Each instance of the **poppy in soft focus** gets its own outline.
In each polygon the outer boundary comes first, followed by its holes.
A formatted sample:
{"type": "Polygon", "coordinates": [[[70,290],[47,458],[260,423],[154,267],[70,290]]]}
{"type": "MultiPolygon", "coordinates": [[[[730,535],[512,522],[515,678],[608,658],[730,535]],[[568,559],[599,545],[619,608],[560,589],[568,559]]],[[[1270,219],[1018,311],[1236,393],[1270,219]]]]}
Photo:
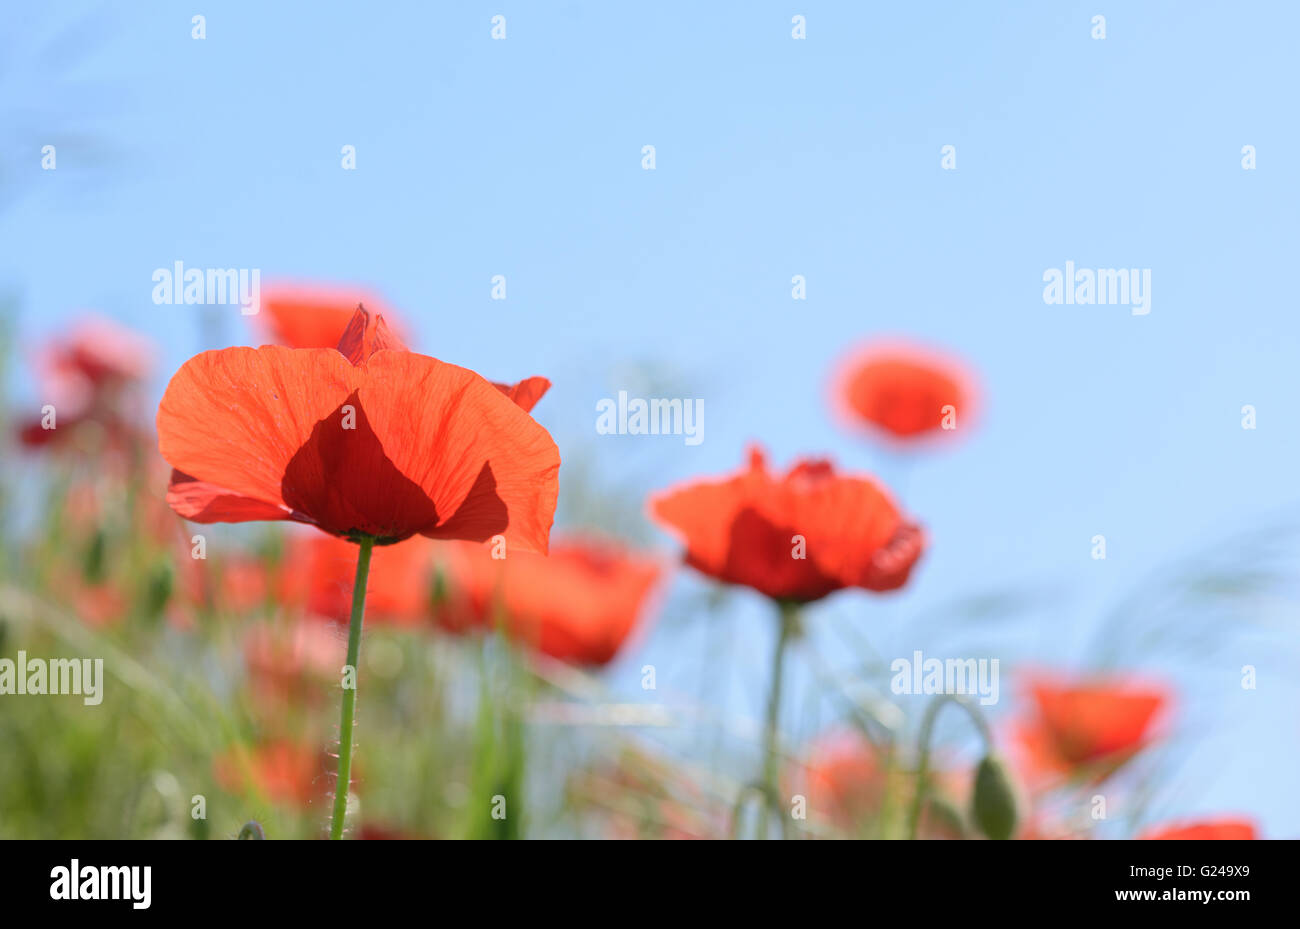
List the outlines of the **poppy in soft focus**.
{"type": "Polygon", "coordinates": [[[20,440],[27,446],[41,446],[72,436],[83,424],[94,423],[104,427],[110,442],[133,436],[137,430],[123,406],[126,394],[145,380],[152,364],[153,350],[148,340],[118,324],[96,316],[74,323],[67,337],[53,341],[38,352],[36,361],[42,407],[53,407],[53,423],[43,408],[41,415],[26,418],[19,425],[20,440]]]}
{"type": "Polygon", "coordinates": [[[875,750],[859,732],[837,731],[821,737],[811,748],[808,759],[800,774],[800,791],[808,797],[811,811],[844,827],[866,820],[879,811],[885,787],[885,773],[875,750]]]}
{"type": "MultiPolygon", "coordinates": [[[[295,534],[289,539],[285,559],[285,597],[293,602],[300,602],[311,615],[346,625],[349,619],[356,561],[356,549],[349,542],[336,536],[295,534]]],[[[414,537],[401,543],[377,549],[372,555],[366,592],[366,614],[370,622],[403,626],[415,625],[425,620],[433,591],[434,543],[414,537]]]]}
{"type": "MultiPolygon", "coordinates": [[[[262,311],[258,316],[266,333],[275,343],[294,348],[334,348],[352,323],[359,307],[363,307],[373,316],[383,318],[399,346],[405,338],[404,327],[394,321],[398,318],[376,296],[354,287],[285,284],[275,284],[263,289],[261,300],[262,311]]],[[[490,382],[526,412],[531,410],[552,385],[545,377],[533,376],[513,384],[490,382]]]]}
{"type": "Polygon", "coordinates": [[[1104,778],[1149,743],[1162,713],[1170,706],[1171,698],[1164,688],[1144,682],[1122,679],[1061,683],[1039,674],[1028,679],[1029,712],[1017,725],[1016,736],[1021,755],[1021,770],[1030,781],[1039,783],[1063,776],[1079,776],[1096,780],[1104,778]]]}
{"type": "Polygon", "coordinates": [[[283,626],[264,623],[255,624],[246,631],[243,638],[243,651],[246,665],[259,700],[286,702],[302,697],[311,702],[323,696],[326,690],[318,685],[335,679],[346,660],[346,642],[341,632],[323,623],[300,620],[283,626]]]}
{"type": "Polygon", "coordinates": [[[550,657],[575,663],[598,665],[609,662],[632,633],[644,613],[663,568],[658,559],[632,551],[609,539],[592,537],[556,539],[548,556],[511,552],[504,558],[492,558],[492,547],[466,543],[438,546],[443,593],[435,607],[435,621],[444,629],[456,631],[504,629],[512,638],[550,657]]]}
{"type": "Polygon", "coordinates": [[[705,574],[725,582],[748,586],[774,599],[808,603],[849,586],[884,592],[903,586],[925,545],[924,531],[901,513],[887,491],[870,476],[837,474],[828,460],[801,459],[782,476],[769,471],[761,449],[751,448],[748,466],[727,478],[694,480],[652,496],[649,506],[651,517],[680,537],[686,548],[685,562],[705,574]]]}
{"type": "Polygon", "coordinates": [[[167,501],[180,515],[197,522],[295,520],[356,542],[365,536],[387,545],[421,534],[432,538],[484,540],[501,533],[516,550],[545,552],[558,492],[559,453],[549,434],[501,391],[472,371],[406,350],[380,318],[359,308],[335,349],[230,348],[199,354],[185,363],[169,383],[156,415],[160,452],[174,469],[167,501]]]}
{"type": "Polygon", "coordinates": [[[1250,820],[1234,817],[1188,821],[1155,826],[1141,832],[1136,838],[1143,840],[1254,840],[1258,838],[1255,824],[1250,820]]]}
{"type": "Polygon", "coordinates": [[[833,403],[841,418],[851,423],[866,425],[878,434],[895,441],[910,443],[923,438],[955,435],[968,427],[976,412],[974,378],[959,361],[930,348],[896,340],[869,343],[852,353],[837,369],[832,390],[833,403]]]}
{"type": "MultiPolygon", "coordinates": [[[[881,815],[887,794],[906,798],[914,795],[916,784],[911,772],[900,769],[891,770],[883,763],[878,751],[859,730],[835,729],[821,736],[811,745],[805,762],[794,767],[790,791],[807,797],[808,813],[850,834],[860,834],[864,826],[873,822],[881,815]]],[[[965,786],[957,776],[931,769],[929,791],[918,833],[922,838],[962,838],[963,828],[951,797],[959,796],[965,786]]]]}
{"type": "Polygon", "coordinates": [[[254,746],[245,753],[233,748],[214,760],[213,777],[222,788],[233,793],[260,791],[273,803],[305,808],[325,798],[328,779],[326,775],[328,755],[305,744],[285,739],[276,739],[254,746]]]}
{"type": "Polygon", "coordinates": [[[237,614],[247,612],[266,602],[276,590],[274,573],[263,559],[239,552],[226,552],[212,559],[191,557],[192,548],[186,539],[185,544],[179,547],[184,549],[175,560],[179,568],[179,586],[182,599],[188,606],[237,614]]]}
{"type": "Polygon", "coordinates": [[[364,305],[372,315],[384,317],[388,327],[401,338],[405,339],[405,330],[399,319],[385,303],[373,293],[357,287],[286,283],[270,283],[261,290],[259,313],[254,317],[267,337],[277,344],[293,348],[334,348],[351,322],[359,305],[364,305]]]}

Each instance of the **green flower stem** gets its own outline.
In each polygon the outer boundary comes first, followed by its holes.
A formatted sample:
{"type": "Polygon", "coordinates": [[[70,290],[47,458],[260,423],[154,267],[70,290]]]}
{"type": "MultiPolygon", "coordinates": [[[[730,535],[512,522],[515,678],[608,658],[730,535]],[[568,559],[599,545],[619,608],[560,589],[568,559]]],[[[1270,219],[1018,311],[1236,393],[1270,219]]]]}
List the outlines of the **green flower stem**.
{"type": "Polygon", "coordinates": [[[918,738],[919,754],[917,781],[908,828],[908,839],[916,839],[919,833],[920,821],[929,787],[928,770],[932,733],[939,712],[945,705],[952,703],[961,706],[966,712],[979,732],[987,754],[992,750],[993,744],[992,732],[983,716],[975,705],[964,696],[945,694],[937,697],[928,705],[922,721],[920,733],[918,738]]]}
{"type": "Polygon", "coordinates": [[[785,651],[790,641],[797,633],[799,626],[799,607],[793,603],[783,601],[780,605],[780,626],[774,650],[766,716],[765,720],[762,776],[760,781],[764,794],[763,814],[759,824],[758,835],[761,840],[767,837],[768,820],[772,812],[781,815],[779,797],[779,770],[777,746],[785,651]]]}
{"type": "Polygon", "coordinates": [[[338,840],[342,838],[349,794],[356,693],[359,677],[358,662],[368,576],[374,538],[363,537],[360,541],[349,628],[347,666],[353,668],[352,687],[345,687],[343,693],[339,738],[338,767],[330,832],[330,840],[338,840]]]}

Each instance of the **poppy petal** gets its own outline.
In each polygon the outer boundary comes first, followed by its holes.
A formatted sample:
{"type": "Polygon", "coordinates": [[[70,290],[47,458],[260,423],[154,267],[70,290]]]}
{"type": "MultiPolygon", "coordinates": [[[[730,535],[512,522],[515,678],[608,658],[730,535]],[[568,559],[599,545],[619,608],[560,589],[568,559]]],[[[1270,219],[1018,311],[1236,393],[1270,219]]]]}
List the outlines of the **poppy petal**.
{"type": "Polygon", "coordinates": [[[530,412],[552,385],[546,377],[534,376],[525,379],[513,385],[502,384],[494,382],[494,386],[526,412],[530,412]]]}
{"type": "Polygon", "coordinates": [[[358,366],[376,352],[382,350],[407,351],[406,345],[388,327],[382,315],[372,317],[363,305],[359,305],[339,340],[337,350],[347,358],[354,366],[358,366]]]}
{"type": "Polygon", "coordinates": [[[435,506],[439,524],[417,530],[430,537],[485,541],[498,533],[524,550],[545,553],[558,492],[559,452],[547,431],[490,383],[472,371],[411,352],[378,351],[366,362],[366,377],[358,396],[372,427],[395,468],[421,488],[435,506]]]}
{"type": "Polygon", "coordinates": [[[294,513],[284,506],[235,494],[216,485],[198,480],[173,468],[166,497],[167,502],[175,512],[186,519],[199,523],[234,522],[291,519],[296,518],[294,513]]]}
{"type": "Polygon", "coordinates": [[[201,353],[185,362],[169,384],[158,409],[157,425],[160,453],[176,470],[222,489],[231,496],[248,498],[277,506],[288,506],[281,490],[286,468],[324,418],[335,412],[362,379],[362,374],[334,349],[292,349],[265,345],[257,349],[239,347],[201,353]]]}

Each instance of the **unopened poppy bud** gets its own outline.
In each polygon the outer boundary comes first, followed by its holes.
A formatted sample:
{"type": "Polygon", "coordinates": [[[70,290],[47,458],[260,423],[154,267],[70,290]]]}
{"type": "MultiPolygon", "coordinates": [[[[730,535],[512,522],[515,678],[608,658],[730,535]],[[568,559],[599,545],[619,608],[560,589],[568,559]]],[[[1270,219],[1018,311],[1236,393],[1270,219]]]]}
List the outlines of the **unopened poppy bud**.
{"type": "Polygon", "coordinates": [[[143,615],[153,618],[161,614],[170,600],[174,586],[174,575],[170,562],[160,560],[151,567],[145,580],[143,595],[143,615]]]}
{"type": "Polygon", "coordinates": [[[244,824],[238,836],[238,840],[265,840],[266,836],[263,828],[257,821],[253,820],[244,824]]]}
{"type": "Polygon", "coordinates": [[[982,759],[976,771],[971,807],[972,819],[981,832],[990,839],[1009,839],[1014,833],[1018,818],[1016,792],[1009,772],[1005,764],[998,756],[991,754],[982,759]]]}

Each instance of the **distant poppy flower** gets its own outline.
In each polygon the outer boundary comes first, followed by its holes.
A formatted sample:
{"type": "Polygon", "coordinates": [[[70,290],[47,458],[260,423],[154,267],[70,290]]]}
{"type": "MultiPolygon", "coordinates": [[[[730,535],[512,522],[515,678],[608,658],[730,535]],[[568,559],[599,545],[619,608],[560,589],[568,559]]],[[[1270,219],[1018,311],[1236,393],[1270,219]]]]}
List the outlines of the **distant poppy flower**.
{"type": "Polygon", "coordinates": [[[833,402],[843,420],[864,425],[892,440],[909,443],[925,437],[950,435],[967,426],[976,412],[974,379],[960,362],[931,349],[900,341],[881,341],[862,346],[839,366],[834,379],[833,402]]]}
{"type": "MultiPolygon", "coordinates": [[[[399,346],[405,337],[403,326],[395,323],[396,316],[374,295],[356,287],[275,284],[263,289],[259,318],[267,335],[277,343],[293,348],[334,348],[353,320],[358,306],[364,306],[375,316],[385,319],[399,346]]],[[[514,384],[491,382],[525,411],[530,412],[552,384],[547,378],[534,376],[514,384]]]]}
{"type": "Polygon", "coordinates": [[[261,623],[251,626],[244,635],[243,646],[245,662],[259,698],[285,702],[304,694],[308,700],[325,692],[322,688],[307,685],[335,680],[345,662],[345,641],[338,631],[323,623],[301,620],[284,626],[261,623]]]}
{"type": "Polygon", "coordinates": [[[879,812],[885,787],[885,773],[874,748],[858,733],[839,731],[821,738],[812,748],[802,774],[802,787],[814,811],[826,818],[845,826],[862,821],[879,812]]]}
{"type": "Polygon", "coordinates": [[[1246,818],[1224,817],[1159,825],[1149,828],[1136,837],[1141,840],[1254,840],[1258,838],[1255,824],[1246,818]]]}
{"type": "Polygon", "coordinates": [[[589,537],[557,540],[547,557],[509,551],[506,558],[494,559],[490,547],[465,543],[438,547],[446,594],[434,609],[437,623],[453,631],[490,630],[501,624],[510,636],[546,655],[570,662],[599,665],[611,661],[644,613],[663,566],[655,558],[635,553],[608,539],[589,537]]]}
{"type": "Polygon", "coordinates": [[[1166,690],[1155,685],[1129,680],[1101,680],[1062,684],[1036,674],[1029,679],[1030,711],[1018,724],[1016,733],[1025,776],[1038,783],[1060,776],[1078,776],[1097,781],[1107,776],[1149,743],[1161,714],[1172,703],[1166,690]]]}
{"type": "MultiPolygon", "coordinates": [[[[432,596],[434,569],[434,544],[422,539],[415,538],[374,551],[371,562],[365,602],[368,621],[407,626],[425,621],[432,596]]],[[[295,588],[295,598],[314,616],[346,624],[349,616],[356,559],[355,547],[342,538],[318,534],[305,535],[295,534],[289,541],[285,559],[286,581],[295,588]]]]}
{"type": "Polygon", "coordinates": [[[295,520],[354,541],[366,536],[388,545],[421,533],[431,538],[484,540],[501,533],[518,550],[545,552],[557,495],[558,451],[548,433],[499,390],[474,372],[406,350],[380,319],[359,308],[335,349],[229,348],[193,356],[173,377],[160,404],[157,419],[160,453],[174,468],[167,500],[180,515],[197,522],[295,520]]]}
{"type": "MultiPolygon", "coordinates": [[[[887,792],[904,805],[909,805],[917,783],[911,773],[898,769],[891,772],[882,763],[877,751],[859,731],[838,728],[818,738],[809,749],[806,762],[797,766],[793,772],[790,792],[804,795],[808,801],[809,812],[852,835],[880,816],[887,792]]],[[[949,798],[959,796],[968,788],[956,775],[931,769],[929,799],[923,812],[919,834],[923,838],[961,838],[962,832],[958,814],[948,812],[957,807],[949,798]]]]}
{"type": "Polygon", "coordinates": [[[396,314],[375,294],[363,288],[289,283],[270,283],[261,289],[259,313],[253,317],[266,335],[276,343],[294,348],[333,348],[354,318],[358,305],[365,306],[374,316],[383,316],[388,327],[401,339],[405,339],[405,331],[396,314]]]}
{"type": "Polygon", "coordinates": [[[89,625],[96,628],[113,627],[120,625],[126,618],[130,610],[129,598],[119,587],[109,582],[91,583],[72,581],[62,589],[72,588],[69,598],[77,616],[89,625]]]}
{"type": "Polygon", "coordinates": [[[192,547],[186,538],[176,548],[184,550],[175,560],[178,564],[180,593],[187,604],[239,614],[245,612],[267,602],[275,592],[275,581],[264,559],[240,552],[225,552],[213,557],[195,558],[191,556],[192,547]]]}
{"type": "Polygon", "coordinates": [[[869,476],[837,474],[828,460],[800,460],[782,477],[769,472],[761,449],[752,448],[748,468],[719,480],[694,480],[651,497],[650,516],[679,536],[686,546],[686,564],[723,582],[748,586],[776,600],[811,602],[848,586],[883,592],[902,587],[925,546],[924,530],[903,516],[885,489],[869,476]]]}
{"type": "Polygon", "coordinates": [[[246,758],[234,748],[214,760],[213,769],[214,778],[223,789],[235,793],[259,790],[274,803],[305,808],[325,797],[327,755],[304,744],[284,739],[277,739],[252,747],[246,758]]]}
{"type": "Polygon", "coordinates": [[[20,424],[20,440],[27,446],[41,446],[72,436],[82,424],[95,423],[106,428],[109,441],[122,441],[133,437],[137,431],[123,407],[124,394],[147,378],[154,352],[147,340],[121,325],[99,317],[89,317],[74,324],[67,337],[55,340],[37,353],[37,372],[40,384],[42,406],[51,405],[54,411],[53,428],[49,428],[45,415],[29,417],[20,424]]]}

